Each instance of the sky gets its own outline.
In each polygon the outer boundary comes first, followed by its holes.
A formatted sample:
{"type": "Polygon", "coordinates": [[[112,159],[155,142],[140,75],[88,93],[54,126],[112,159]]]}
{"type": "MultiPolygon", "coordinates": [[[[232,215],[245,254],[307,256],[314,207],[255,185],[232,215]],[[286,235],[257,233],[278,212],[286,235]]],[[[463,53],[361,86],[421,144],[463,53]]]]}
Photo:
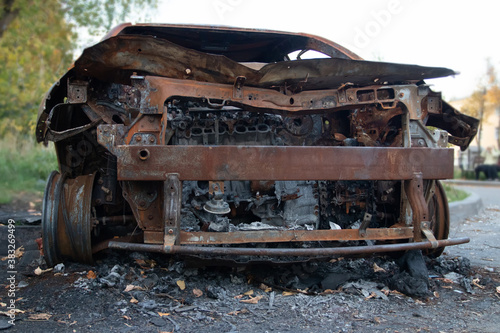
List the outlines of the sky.
{"type": "Polygon", "coordinates": [[[159,7],[150,22],[161,23],[219,25],[309,33],[327,38],[349,49],[365,59],[450,68],[461,74],[452,77],[428,80],[435,91],[441,91],[448,101],[467,97],[479,86],[486,72],[487,58],[500,71],[500,2],[496,1],[404,0],[323,1],[317,0],[288,1],[276,0],[159,0],[159,7]]]}

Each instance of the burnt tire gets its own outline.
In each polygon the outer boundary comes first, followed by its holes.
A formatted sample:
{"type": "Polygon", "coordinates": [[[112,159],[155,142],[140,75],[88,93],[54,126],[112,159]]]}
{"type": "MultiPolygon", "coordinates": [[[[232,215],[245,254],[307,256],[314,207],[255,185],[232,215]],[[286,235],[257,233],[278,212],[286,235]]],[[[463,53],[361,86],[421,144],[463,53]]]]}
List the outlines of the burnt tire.
{"type": "Polygon", "coordinates": [[[92,192],[95,178],[95,174],[83,175],[72,179],[67,177],[67,175],[55,171],[49,176],[44,195],[42,207],[42,233],[44,256],[48,266],[53,266],[61,262],[66,259],[84,263],[92,263],[92,244],[91,240],[92,222],[92,192]]]}
{"type": "MultiPolygon", "coordinates": [[[[450,220],[449,208],[446,193],[440,181],[436,181],[435,192],[428,204],[429,212],[430,228],[436,239],[437,240],[447,239],[449,234],[450,220]]],[[[438,247],[440,248],[422,250],[424,255],[434,258],[440,256],[446,247],[438,247]]]]}

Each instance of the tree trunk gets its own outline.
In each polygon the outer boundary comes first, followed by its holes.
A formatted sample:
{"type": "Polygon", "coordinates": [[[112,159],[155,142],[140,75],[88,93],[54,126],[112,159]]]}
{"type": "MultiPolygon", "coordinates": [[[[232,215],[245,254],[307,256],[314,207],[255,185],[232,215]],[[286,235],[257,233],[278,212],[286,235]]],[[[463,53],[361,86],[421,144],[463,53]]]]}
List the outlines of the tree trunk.
{"type": "Polygon", "coordinates": [[[1,3],[2,3],[0,11],[0,40],[10,24],[16,17],[19,13],[19,8],[13,10],[12,8],[15,0],[2,0],[1,3]]]}

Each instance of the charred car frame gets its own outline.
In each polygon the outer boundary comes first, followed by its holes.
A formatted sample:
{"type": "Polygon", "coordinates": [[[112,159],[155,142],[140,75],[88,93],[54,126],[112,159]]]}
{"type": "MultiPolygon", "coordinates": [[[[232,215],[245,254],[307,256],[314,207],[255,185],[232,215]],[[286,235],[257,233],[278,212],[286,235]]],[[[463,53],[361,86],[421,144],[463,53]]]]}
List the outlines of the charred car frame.
{"type": "Polygon", "coordinates": [[[40,108],[36,132],[38,142],[54,141],[60,169],[49,176],[43,203],[43,244],[47,264],[52,265],[65,259],[90,262],[94,253],[106,248],[137,250],[205,256],[323,257],[342,255],[422,249],[429,255],[439,255],[445,246],[468,242],[468,238],[448,239],[449,217],[447,198],[439,180],[453,177],[453,150],[447,147],[449,142],[465,149],[476,134],[478,120],[458,113],[422,80],[456,74],[450,69],[365,61],[339,45],[316,36],[270,31],[217,27],[170,25],[136,25],[124,24],[114,29],[99,43],[85,50],[75,64],[49,91],[40,108]],[[312,50],[321,53],[327,58],[301,59],[303,53],[312,50]],[[289,58],[293,51],[300,51],[293,61],[289,58]]]}

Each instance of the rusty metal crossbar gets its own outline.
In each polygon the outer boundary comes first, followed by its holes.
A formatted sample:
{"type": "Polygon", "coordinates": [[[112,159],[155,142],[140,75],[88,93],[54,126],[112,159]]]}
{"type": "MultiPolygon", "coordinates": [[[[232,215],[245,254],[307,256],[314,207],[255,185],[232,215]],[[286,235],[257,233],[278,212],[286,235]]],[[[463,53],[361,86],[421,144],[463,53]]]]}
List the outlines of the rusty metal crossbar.
{"type": "Polygon", "coordinates": [[[181,231],[180,236],[180,245],[205,245],[228,244],[259,243],[284,242],[328,241],[347,240],[380,240],[403,239],[408,239],[413,237],[413,228],[409,227],[402,228],[386,228],[380,229],[372,228],[366,229],[366,236],[360,236],[357,229],[335,230],[273,230],[251,231],[219,232],[187,232],[181,231]]]}
{"type": "MultiPolygon", "coordinates": [[[[108,247],[112,249],[117,249],[135,251],[145,251],[174,254],[182,254],[186,255],[193,254],[220,255],[238,255],[261,256],[301,256],[312,257],[342,255],[353,255],[371,253],[378,253],[403,251],[417,249],[432,249],[434,246],[430,241],[398,244],[389,244],[366,246],[342,247],[320,248],[256,248],[222,247],[188,246],[175,245],[170,247],[165,247],[159,244],[153,244],[131,243],[116,241],[110,241],[108,247]]],[[[449,239],[437,241],[437,246],[442,247],[467,243],[471,240],[465,237],[463,238],[449,239]]]]}
{"type": "Polygon", "coordinates": [[[118,158],[118,180],[164,181],[167,174],[177,173],[180,180],[345,180],[411,180],[416,172],[421,172],[423,179],[444,179],[453,177],[453,149],[439,148],[328,147],[324,146],[307,147],[292,146],[123,146],[107,146],[118,158]]]}

